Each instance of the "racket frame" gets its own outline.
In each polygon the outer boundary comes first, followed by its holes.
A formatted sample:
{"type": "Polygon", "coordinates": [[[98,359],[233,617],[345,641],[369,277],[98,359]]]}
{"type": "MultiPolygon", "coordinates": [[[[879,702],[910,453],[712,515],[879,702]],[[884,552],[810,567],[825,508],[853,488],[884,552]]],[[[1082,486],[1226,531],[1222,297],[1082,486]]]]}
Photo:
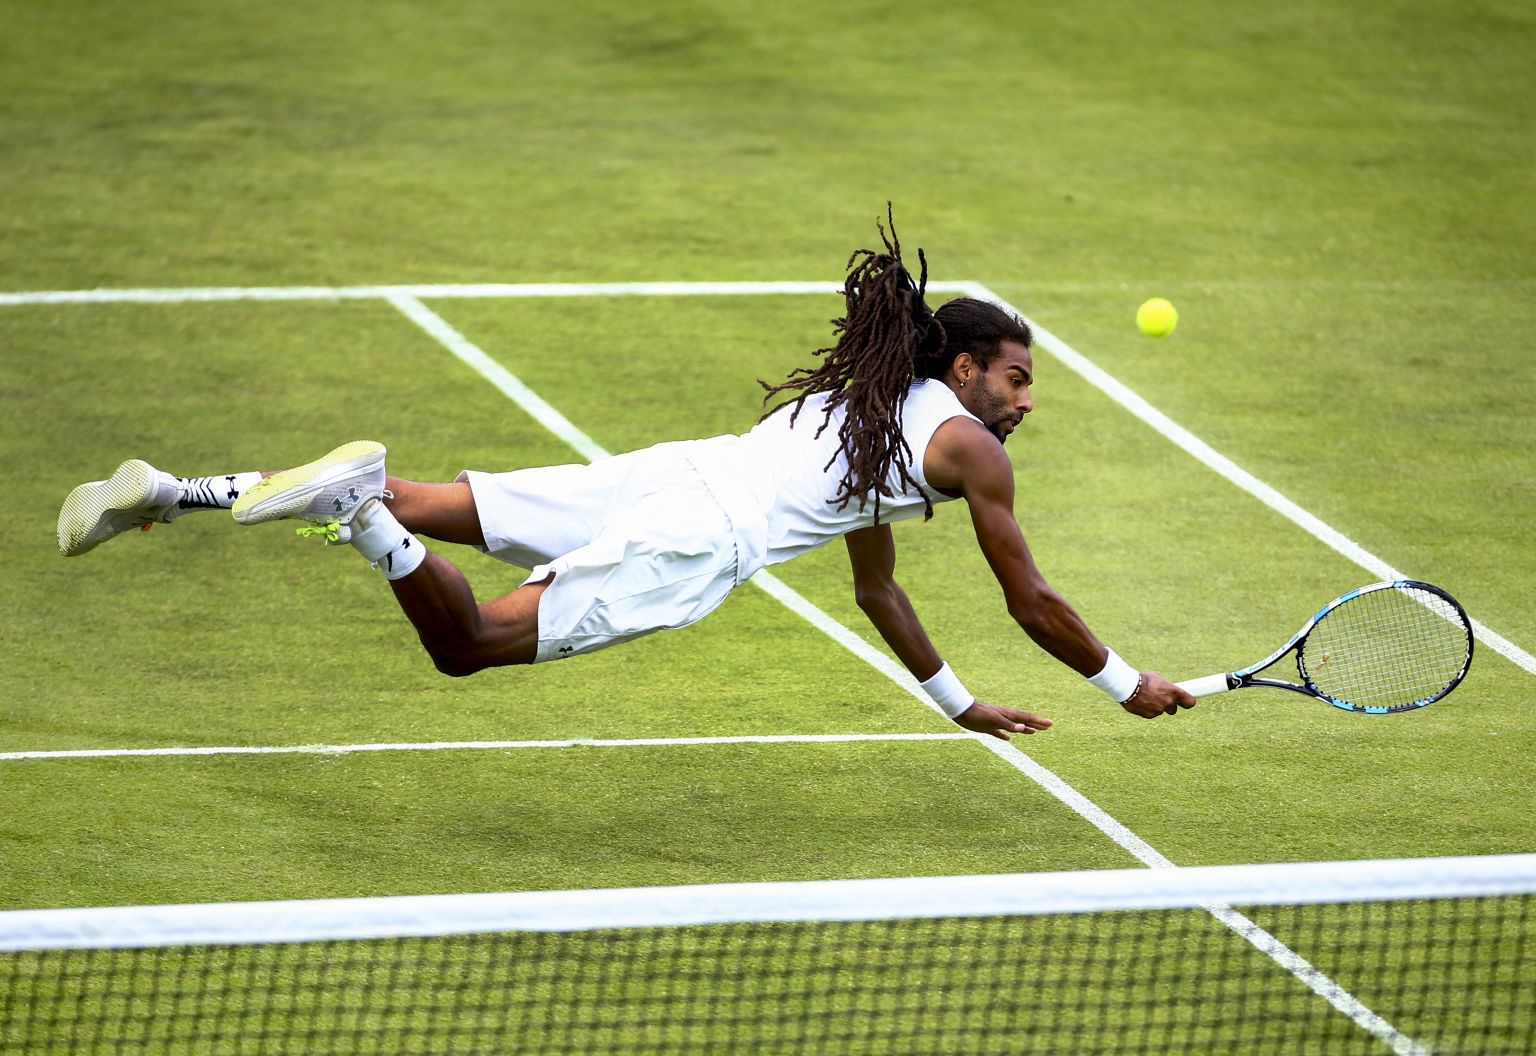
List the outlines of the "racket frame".
{"type": "Polygon", "coordinates": [[[1282,646],[1263,660],[1240,670],[1198,678],[1179,683],[1180,687],[1199,697],[1242,688],[1269,688],[1289,690],[1318,699],[1342,710],[1366,714],[1388,714],[1417,709],[1441,699],[1459,685],[1470,667],[1475,639],[1466,612],[1457,600],[1439,587],[1420,581],[1403,579],[1384,581],[1360,587],[1340,595],[1317,612],[1282,646]],[[1457,675],[1434,695],[1406,704],[1388,706],[1351,704],[1324,693],[1311,683],[1301,666],[1301,644],[1322,619],[1339,606],[1363,594],[1405,587],[1425,591],[1445,600],[1454,610],[1467,637],[1466,657],[1457,675]],[[1274,678],[1256,677],[1257,673],[1266,669],[1294,650],[1296,654],[1297,673],[1303,679],[1301,684],[1274,678]]]}

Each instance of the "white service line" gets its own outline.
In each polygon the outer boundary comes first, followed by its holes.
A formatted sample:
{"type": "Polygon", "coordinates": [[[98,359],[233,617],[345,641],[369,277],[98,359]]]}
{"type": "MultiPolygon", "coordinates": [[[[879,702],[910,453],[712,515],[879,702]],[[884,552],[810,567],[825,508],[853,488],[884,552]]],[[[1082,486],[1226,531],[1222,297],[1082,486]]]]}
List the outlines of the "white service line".
{"type": "MultiPolygon", "coordinates": [[[[607,451],[415,297],[396,292],[389,295],[387,300],[541,423],[589,458],[607,457],[607,451]]],[[[1430,1056],[1429,1050],[1402,1033],[1264,929],[1227,905],[1205,907],[1219,920],[1400,1056],[1430,1056]]],[[[982,736],[978,740],[1146,865],[1156,869],[1176,869],[1173,862],[1071,786],[1010,743],[982,736]]],[[[771,574],[760,570],[750,580],[937,712],[939,708],[923,693],[910,673],[771,574]]]]}
{"type": "Polygon", "coordinates": [[[385,299],[501,391],[537,421],[589,460],[603,459],[608,453],[532,390],[414,297],[401,293],[391,293],[385,299]]]}
{"type": "Polygon", "coordinates": [[[755,735],[660,738],[474,741],[280,746],[202,746],[2,752],[0,760],[27,760],[70,758],[301,754],[336,755],[371,752],[460,750],[598,748],[668,747],[737,744],[803,744],[957,740],[976,739],[979,735],[967,732],[937,733],[755,735]]]}

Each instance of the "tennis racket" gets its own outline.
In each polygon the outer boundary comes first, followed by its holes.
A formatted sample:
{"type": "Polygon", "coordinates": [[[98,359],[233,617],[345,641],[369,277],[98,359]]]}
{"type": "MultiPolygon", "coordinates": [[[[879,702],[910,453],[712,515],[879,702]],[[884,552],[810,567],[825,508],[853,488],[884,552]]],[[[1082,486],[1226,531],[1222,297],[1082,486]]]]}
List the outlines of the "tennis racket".
{"type": "Polygon", "coordinates": [[[1373,714],[1387,714],[1419,708],[1443,698],[1462,681],[1470,665],[1474,640],[1469,620],[1461,605],[1445,591],[1424,582],[1398,580],[1376,583],[1347,592],[1322,608],[1282,647],[1263,660],[1244,669],[1180,682],[1179,686],[1197,697],[1243,688],[1264,687],[1290,690],[1308,695],[1345,710],[1373,714]],[[1255,677],[1293,651],[1301,684],[1275,678],[1255,677]]]}

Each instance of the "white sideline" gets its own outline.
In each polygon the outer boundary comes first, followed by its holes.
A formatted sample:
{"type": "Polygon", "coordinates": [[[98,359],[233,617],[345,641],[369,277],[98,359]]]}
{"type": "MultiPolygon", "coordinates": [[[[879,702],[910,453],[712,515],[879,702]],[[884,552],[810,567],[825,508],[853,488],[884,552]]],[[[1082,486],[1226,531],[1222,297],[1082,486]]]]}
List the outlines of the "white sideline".
{"type": "MultiPolygon", "coordinates": [[[[1217,919],[1400,1056],[1431,1056],[1428,1048],[1404,1034],[1268,932],[1227,904],[1217,903],[1203,906],[1217,919]]],[[[605,457],[608,452],[416,298],[397,293],[388,296],[391,303],[550,430],[590,458],[605,457]]],[[[1143,863],[1155,869],[1175,869],[1174,863],[1067,783],[1008,742],[981,737],[986,747],[1037,783],[1143,863]]],[[[765,570],[755,574],[750,580],[872,665],[932,709],[940,711],[904,669],[765,570]]]]}

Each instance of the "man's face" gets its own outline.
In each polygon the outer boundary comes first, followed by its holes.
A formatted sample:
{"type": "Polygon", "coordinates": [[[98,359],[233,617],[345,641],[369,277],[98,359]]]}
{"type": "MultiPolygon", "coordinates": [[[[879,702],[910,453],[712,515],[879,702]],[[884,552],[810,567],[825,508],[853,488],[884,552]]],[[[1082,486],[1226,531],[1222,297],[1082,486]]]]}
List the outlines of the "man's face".
{"type": "Polygon", "coordinates": [[[1032,410],[1030,387],[1033,379],[1031,354],[1027,347],[1015,341],[1003,341],[987,369],[973,371],[968,385],[960,393],[962,404],[984,424],[1001,442],[1005,442],[1024,415],[1032,410]]]}

